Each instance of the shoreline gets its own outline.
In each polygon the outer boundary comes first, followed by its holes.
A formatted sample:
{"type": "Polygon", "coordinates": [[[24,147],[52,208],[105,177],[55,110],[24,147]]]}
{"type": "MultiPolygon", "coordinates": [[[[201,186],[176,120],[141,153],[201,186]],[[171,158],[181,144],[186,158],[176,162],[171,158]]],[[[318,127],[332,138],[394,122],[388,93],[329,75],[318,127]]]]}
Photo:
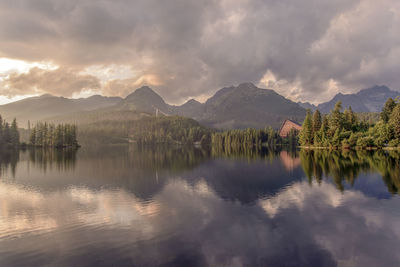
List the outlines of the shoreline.
{"type": "Polygon", "coordinates": [[[376,147],[329,147],[311,146],[297,146],[298,148],[305,149],[314,150],[312,149],[321,150],[360,150],[373,151],[377,150],[396,151],[400,151],[400,147],[380,147],[382,148],[376,147]]]}

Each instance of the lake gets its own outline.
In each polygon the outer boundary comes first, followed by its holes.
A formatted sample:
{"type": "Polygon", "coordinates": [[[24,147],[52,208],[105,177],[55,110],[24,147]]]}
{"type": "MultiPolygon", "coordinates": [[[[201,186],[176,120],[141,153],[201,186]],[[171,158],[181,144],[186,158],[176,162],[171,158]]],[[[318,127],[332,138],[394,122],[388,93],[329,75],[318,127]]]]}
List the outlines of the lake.
{"type": "Polygon", "coordinates": [[[400,187],[400,155],[396,152],[376,152],[278,151],[264,150],[232,151],[205,150],[194,148],[139,148],[135,146],[106,146],[102,147],[83,147],[78,150],[57,151],[53,150],[1,151],[0,159],[0,266],[240,266],[400,266],[400,199],[397,194],[400,187]]]}

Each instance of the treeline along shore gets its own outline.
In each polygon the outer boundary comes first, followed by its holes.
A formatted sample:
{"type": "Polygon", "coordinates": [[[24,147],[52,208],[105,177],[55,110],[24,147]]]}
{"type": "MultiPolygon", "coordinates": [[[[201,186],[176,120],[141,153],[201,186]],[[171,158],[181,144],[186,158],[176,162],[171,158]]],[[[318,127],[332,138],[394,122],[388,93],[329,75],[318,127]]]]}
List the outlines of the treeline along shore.
{"type": "Polygon", "coordinates": [[[389,98],[385,104],[381,113],[379,121],[373,124],[360,120],[350,107],[341,112],[342,106],[341,101],[337,102],[333,110],[327,115],[322,115],[317,109],[313,114],[308,110],[299,135],[299,145],[306,148],[326,148],[333,149],[346,148],[367,149],[390,148],[400,147],[400,102],[389,98]]]}
{"type": "Polygon", "coordinates": [[[308,110],[300,132],[293,130],[284,139],[275,128],[269,127],[262,129],[249,128],[245,129],[219,130],[203,126],[195,120],[178,116],[157,116],[146,114],[141,117],[136,113],[134,120],[124,116],[118,119],[108,119],[79,125],[79,132],[77,125],[68,123],[56,124],[45,122],[39,122],[32,127],[28,123],[28,129],[18,129],[16,119],[10,124],[0,118],[0,147],[7,147],[27,146],[36,147],[53,147],[57,148],[78,147],[78,143],[91,144],[110,144],[135,143],[141,145],[170,144],[177,145],[210,146],[226,151],[238,151],[249,148],[262,147],[288,146],[292,147],[337,149],[346,148],[368,149],[389,148],[400,147],[400,102],[389,98],[379,116],[379,120],[374,122],[368,121],[358,115],[349,107],[342,112],[342,105],[339,101],[330,113],[325,115],[316,110],[313,114],[308,110]],[[25,142],[20,143],[20,135],[25,142]]]}
{"type": "Polygon", "coordinates": [[[77,139],[77,129],[76,125],[70,124],[61,124],[57,125],[48,123],[39,122],[32,128],[28,125],[28,130],[18,129],[17,119],[14,119],[11,124],[1,118],[0,114],[0,149],[8,148],[27,147],[52,147],[56,148],[79,147],[77,139]],[[20,142],[20,130],[25,134],[29,134],[29,142],[20,142]]]}
{"type": "Polygon", "coordinates": [[[256,129],[250,128],[246,129],[224,130],[219,130],[203,126],[196,121],[192,119],[176,116],[147,116],[140,119],[128,121],[109,120],[80,126],[78,135],[80,143],[96,142],[101,144],[108,143],[135,143],[141,145],[150,145],[159,144],[209,146],[226,148],[237,150],[239,149],[258,146],[272,146],[284,144],[292,144],[294,147],[297,143],[294,133],[288,139],[283,139],[279,136],[278,132],[271,127],[267,127],[263,129],[256,129]]]}

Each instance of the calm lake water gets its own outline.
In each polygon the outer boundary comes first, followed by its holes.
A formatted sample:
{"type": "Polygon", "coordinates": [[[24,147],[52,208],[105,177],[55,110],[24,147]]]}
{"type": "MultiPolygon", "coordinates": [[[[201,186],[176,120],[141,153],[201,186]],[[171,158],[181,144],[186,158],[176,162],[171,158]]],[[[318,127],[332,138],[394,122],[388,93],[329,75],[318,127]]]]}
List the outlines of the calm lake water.
{"type": "Polygon", "coordinates": [[[249,151],[235,152],[174,148],[155,148],[139,149],[135,147],[121,146],[115,147],[82,148],[77,151],[61,151],[43,150],[0,153],[0,266],[230,266],[400,266],[400,199],[397,194],[400,187],[400,158],[398,153],[367,152],[349,153],[323,152],[249,151]]]}

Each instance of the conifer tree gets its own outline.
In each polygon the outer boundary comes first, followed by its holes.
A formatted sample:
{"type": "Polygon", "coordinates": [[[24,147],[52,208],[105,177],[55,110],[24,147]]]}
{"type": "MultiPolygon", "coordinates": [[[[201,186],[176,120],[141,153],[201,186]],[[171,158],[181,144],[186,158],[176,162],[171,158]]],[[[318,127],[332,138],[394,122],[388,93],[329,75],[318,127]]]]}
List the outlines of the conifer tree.
{"type": "Polygon", "coordinates": [[[10,132],[10,139],[11,145],[15,146],[19,145],[19,135],[17,123],[16,119],[14,119],[11,125],[10,132]]]}
{"type": "Polygon", "coordinates": [[[326,115],[324,115],[322,119],[322,123],[321,126],[320,131],[326,134],[327,130],[328,132],[329,127],[329,123],[328,116],[326,115]]]}
{"type": "Polygon", "coordinates": [[[303,123],[302,128],[299,135],[299,140],[301,145],[311,145],[313,140],[313,135],[312,122],[311,113],[309,109],[308,108],[307,113],[305,119],[303,123]]]}
{"type": "Polygon", "coordinates": [[[313,134],[317,133],[320,129],[322,124],[321,114],[319,110],[318,109],[314,112],[313,116],[312,125],[313,130],[313,134]]]}
{"type": "Polygon", "coordinates": [[[399,142],[400,140],[400,104],[397,104],[391,113],[390,117],[389,122],[393,130],[394,138],[396,138],[399,142]]]}
{"type": "Polygon", "coordinates": [[[34,146],[36,145],[36,127],[35,127],[31,130],[30,135],[29,143],[34,146]]]}
{"type": "Polygon", "coordinates": [[[381,114],[381,118],[386,124],[389,121],[390,117],[391,114],[393,110],[396,106],[396,102],[391,98],[389,98],[386,102],[382,110],[381,114]]]}
{"type": "Polygon", "coordinates": [[[342,106],[342,102],[340,101],[338,101],[335,105],[334,109],[332,110],[330,115],[329,118],[330,119],[329,123],[330,133],[332,137],[333,135],[336,131],[337,130],[341,131],[343,127],[344,121],[343,117],[343,113],[341,112],[342,106]]]}
{"type": "Polygon", "coordinates": [[[5,122],[3,132],[3,143],[6,145],[11,145],[11,136],[9,124],[8,122],[5,122]]]}
{"type": "Polygon", "coordinates": [[[4,141],[4,140],[3,136],[4,132],[3,130],[4,126],[3,120],[0,114],[0,145],[3,145],[4,141]]]}
{"type": "Polygon", "coordinates": [[[42,123],[38,123],[32,128],[29,141],[31,145],[35,146],[46,147],[74,147],[78,146],[77,137],[77,128],[75,125],[65,124],[55,126],[54,124],[42,123]]]}
{"type": "Polygon", "coordinates": [[[355,125],[357,121],[356,115],[354,113],[350,105],[349,108],[344,111],[344,126],[346,130],[352,130],[352,129],[355,125]]]}

